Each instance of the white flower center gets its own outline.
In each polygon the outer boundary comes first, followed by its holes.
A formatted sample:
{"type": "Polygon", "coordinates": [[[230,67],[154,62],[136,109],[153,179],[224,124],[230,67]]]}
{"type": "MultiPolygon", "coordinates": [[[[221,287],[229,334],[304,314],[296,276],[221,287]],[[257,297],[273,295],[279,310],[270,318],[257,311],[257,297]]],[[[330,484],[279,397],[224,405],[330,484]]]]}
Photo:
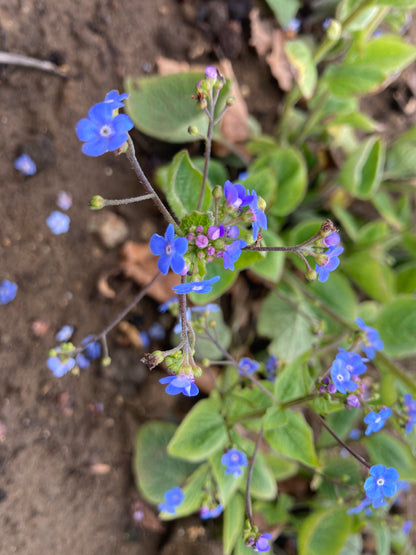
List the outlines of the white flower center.
{"type": "Polygon", "coordinates": [[[343,375],[339,374],[337,376],[337,380],[341,382],[345,380],[344,379],[343,375]]]}
{"type": "Polygon", "coordinates": [[[173,245],[169,244],[167,245],[166,245],[165,249],[165,253],[168,255],[172,254],[173,250],[172,246],[173,245]]]}
{"type": "Polygon", "coordinates": [[[376,483],[377,483],[378,486],[380,486],[384,485],[385,481],[383,478],[379,478],[376,483]]]}
{"type": "Polygon", "coordinates": [[[353,371],[353,366],[349,364],[347,365],[346,366],[347,371],[351,373],[352,369],[353,371]]]}
{"type": "Polygon", "coordinates": [[[100,129],[100,136],[106,138],[107,138],[112,134],[112,130],[110,126],[108,125],[103,125],[100,129]]]}

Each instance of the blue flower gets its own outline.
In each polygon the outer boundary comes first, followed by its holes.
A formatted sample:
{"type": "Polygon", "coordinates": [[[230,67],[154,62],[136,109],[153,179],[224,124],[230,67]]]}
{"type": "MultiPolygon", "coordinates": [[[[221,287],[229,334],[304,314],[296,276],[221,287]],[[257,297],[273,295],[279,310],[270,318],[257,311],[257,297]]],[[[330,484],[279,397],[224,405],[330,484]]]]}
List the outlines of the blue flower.
{"type": "Polygon", "coordinates": [[[258,236],[259,230],[261,228],[267,231],[267,218],[264,212],[258,206],[258,199],[257,194],[254,189],[251,193],[253,199],[250,203],[250,209],[252,221],[252,225],[253,239],[256,240],[258,236]]]}
{"type": "Polygon", "coordinates": [[[231,474],[235,477],[238,477],[242,475],[242,467],[247,466],[248,461],[245,453],[236,449],[231,449],[221,457],[221,463],[226,467],[225,471],[225,475],[231,474]]]}
{"type": "Polygon", "coordinates": [[[234,264],[239,258],[241,254],[241,249],[247,246],[246,242],[242,240],[235,240],[234,242],[226,246],[223,255],[223,261],[224,269],[234,270],[234,264]]]}
{"type": "Polygon", "coordinates": [[[59,378],[63,376],[73,369],[76,363],[75,358],[68,358],[64,360],[61,360],[60,357],[54,356],[56,357],[49,357],[47,360],[47,366],[52,372],[54,376],[59,378]]]}
{"type": "Polygon", "coordinates": [[[385,497],[392,497],[397,491],[397,483],[399,479],[399,475],[396,469],[392,467],[388,468],[387,467],[378,463],[370,468],[370,477],[367,478],[364,484],[364,488],[366,492],[367,497],[371,499],[372,504],[375,509],[385,504],[385,497]]]}
{"type": "Polygon", "coordinates": [[[252,195],[247,195],[246,189],[240,184],[232,184],[231,181],[227,180],[224,185],[224,193],[226,202],[229,206],[235,209],[239,209],[249,205],[253,199],[252,195]]]}
{"type": "Polygon", "coordinates": [[[365,508],[366,510],[366,515],[368,509],[366,509],[371,503],[371,499],[367,497],[365,497],[357,506],[347,510],[347,514],[357,514],[364,510],[365,508]]]}
{"type": "Polygon", "coordinates": [[[72,336],[74,332],[74,327],[69,325],[65,325],[56,333],[55,338],[58,342],[67,342],[72,336]]]}
{"type": "Polygon", "coordinates": [[[365,325],[362,319],[356,318],[356,323],[365,334],[365,338],[361,344],[361,347],[369,359],[373,359],[376,355],[375,351],[383,350],[384,344],[379,335],[379,332],[375,329],[369,326],[365,325]]]}
{"type": "Polygon", "coordinates": [[[110,104],[113,110],[116,109],[124,107],[124,102],[122,102],[130,96],[128,93],[126,93],[118,94],[118,90],[113,90],[106,94],[104,102],[110,104]]]}
{"type": "Polygon", "coordinates": [[[162,324],[158,322],[153,323],[148,330],[148,334],[151,339],[154,340],[162,341],[166,336],[166,331],[162,324]]]}
{"type": "MultiPolygon", "coordinates": [[[[174,333],[179,334],[181,333],[182,327],[182,319],[179,317],[178,323],[175,326],[173,330],[174,333]]],[[[188,308],[186,310],[186,317],[187,321],[190,321],[192,317],[191,310],[192,309],[188,308]]]]}
{"type": "Polygon", "coordinates": [[[338,246],[341,240],[340,234],[336,232],[332,232],[327,236],[323,238],[322,243],[325,247],[333,247],[338,246]]]}
{"type": "Polygon", "coordinates": [[[152,253],[159,256],[158,264],[158,268],[162,274],[167,275],[170,266],[175,274],[181,274],[185,267],[185,261],[183,257],[187,250],[188,246],[187,238],[181,237],[174,238],[174,229],[173,224],[170,223],[167,228],[164,237],[157,234],[153,235],[150,240],[150,248],[152,253]]]}
{"type": "Polygon", "coordinates": [[[293,19],[289,21],[289,23],[283,26],[284,30],[287,31],[291,31],[295,33],[298,33],[299,30],[301,25],[301,21],[297,18],[293,18],[293,19]]]}
{"type": "Polygon", "coordinates": [[[274,380],[276,376],[276,371],[279,365],[279,363],[275,356],[271,354],[269,358],[266,363],[267,377],[268,381],[274,381],[274,380]]]}
{"type": "Polygon", "coordinates": [[[218,504],[217,506],[211,509],[210,510],[208,506],[203,506],[200,510],[200,518],[204,520],[206,520],[212,518],[216,518],[223,512],[223,508],[221,504],[218,504]]]}
{"type": "Polygon", "coordinates": [[[0,305],[5,305],[12,301],[16,296],[18,287],[17,284],[6,279],[0,282],[0,305]]]}
{"type": "Polygon", "coordinates": [[[343,247],[337,246],[335,247],[331,247],[325,252],[324,257],[325,257],[323,262],[315,267],[318,277],[318,281],[323,283],[327,281],[329,276],[329,273],[335,270],[339,266],[340,262],[338,256],[344,251],[343,247]]]}
{"type": "Polygon", "coordinates": [[[368,426],[365,432],[367,436],[373,433],[377,432],[383,428],[387,419],[391,416],[392,412],[391,408],[384,408],[378,413],[373,411],[367,414],[364,421],[368,426]]]}
{"type": "Polygon", "coordinates": [[[60,191],[57,196],[57,200],[56,202],[57,206],[63,210],[68,210],[72,205],[72,196],[68,193],[64,191],[60,191]]]}
{"type": "Polygon", "coordinates": [[[31,159],[29,155],[23,153],[19,157],[15,159],[14,163],[14,167],[26,176],[30,176],[36,174],[37,168],[35,162],[31,159]]]}
{"type": "Polygon", "coordinates": [[[212,312],[217,312],[221,310],[219,306],[217,304],[213,303],[208,303],[207,305],[203,306],[196,306],[191,308],[192,313],[193,312],[202,313],[208,314],[212,312]]]}
{"type": "Polygon", "coordinates": [[[406,435],[410,433],[414,425],[416,425],[416,400],[413,400],[410,394],[405,394],[404,397],[404,402],[405,408],[408,414],[408,419],[406,425],[406,435]]]}
{"type": "Polygon", "coordinates": [[[91,361],[95,360],[101,356],[101,344],[97,341],[90,341],[95,336],[89,335],[82,340],[81,343],[82,346],[86,345],[86,346],[83,352],[87,359],[91,361]]]}
{"type": "Polygon", "coordinates": [[[181,393],[186,396],[190,397],[198,395],[199,390],[194,381],[194,377],[187,375],[177,375],[171,376],[160,379],[158,383],[164,384],[168,383],[169,384],[166,388],[165,392],[171,395],[176,395],[181,393]]]}
{"type": "Polygon", "coordinates": [[[46,220],[46,223],[52,233],[56,235],[66,233],[69,229],[70,224],[70,220],[69,216],[59,211],[53,211],[46,220]]]}
{"type": "Polygon", "coordinates": [[[76,363],[78,367],[82,370],[83,370],[87,369],[90,365],[90,361],[84,354],[80,353],[76,355],[76,363]]]}
{"type": "Polygon", "coordinates": [[[358,353],[346,351],[345,349],[339,348],[339,352],[336,356],[336,359],[342,360],[345,364],[345,368],[349,372],[351,376],[357,376],[365,372],[367,369],[362,358],[358,353]]]}
{"type": "Polygon", "coordinates": [[[339,392],[344,394],[348,391],[355,391],[358,387],[356,383],[352,380],[349,372],[346,368],[346,365],[344,361],[338,358],[336,358],[332,365],[330,370],[331,374],[331,377],[336,388],[339,392]]]}
{"type": "Polygon", "coordinates": [[[126,114],[118,114],[114,116],[113,110],[117,101],[113,100],[101,102],[95,105],[89,110],[88,117],[80,120],[76,127],[76,132],[79,139],[84,142],[82,148],[82,152],[87,155],[95,157],[103,154],[108,151],[114,151],[121,147],[128,139],[128,132],[133,126],[132,120],[126,114]]]}
{"type": "Polygon", "coordinates": [[[244,375],[251,374],[258,370],[259,366],[258,362],[247,357],[244,357],[240,360],[238,368],[238,372],[240,375],[244,375]]]}
{"type": "Polygon", "coordinates": [[[185,495],[181,488],[177,486],[170,490],[167,490],[164,495],[164,502],[158,505],[159,511],[163,511],[167,512],[171,514],[176,514],[176,508],[184,501],[185,495]]]}
{"type": "Polygon", "coordinates": [[[166,313],[171,305],[178,304],[178,297],[176,296],[174,296],[169,299],[169,300],[162,304],[158,306],[158,311],[162,313],[166,313]]]}
{"type": "Polygon", "coordinates": [[[148,348],[150,344],[150,340],[148,334],[144,331],[140,331],[139,334],[142,344],[142,346],[146,349],[148,348]]]}
{"type": "Polygon", "coordinates": [[[199,281],[180,284],[177,285],[172,288],[176,294],[185,294],[194,292],[197,293],[207,293],[212,291],[213,284],[220,280],[220,276],[215,276],[207,280],[203,280],[199,281]]]}
{"type": "Polygon", "coordinates": [[[270,549],[269,540],[272,539],[272,534],[266,533],[262,535],[258,538],[257,538],[254,550],[261,553],[264,552],[268,552],[270,549]]]}
{"type": "Polygon", "coordinates": [[[408,520],[403,523],[402,530],[403,534],[408,535],[411,529],[412,525],[412,521],[408,520]]]}

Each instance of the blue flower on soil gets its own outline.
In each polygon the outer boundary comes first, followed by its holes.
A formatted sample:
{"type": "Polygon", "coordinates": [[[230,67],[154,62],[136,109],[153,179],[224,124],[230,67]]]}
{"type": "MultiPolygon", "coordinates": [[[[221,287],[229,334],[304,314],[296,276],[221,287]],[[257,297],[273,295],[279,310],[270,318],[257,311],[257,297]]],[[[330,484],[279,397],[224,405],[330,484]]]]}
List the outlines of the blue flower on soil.
{"type": "Polygon", "coordinates": [[[62,360],[58,356],[54,357],[49,357],[47,360],[47,366],[52,372],[55,377],[59,378],[63,376],[73,369],[76,363],[75,358],[67,358],[66,360],[62,360]]]}
{"type": "Polygon", "coordinates": [[[234,242],[226,246],[223,255],[223,261],[224,269],[234,270],[234,264],[239,258],[241,254],[243,248],[247,246],[246,242],[242,240],[235,240],[234,242]]]}
{"type": "Polygon", "coordinates": [[[347,510],[347,514],[357,514],[359,513],[368,507],[371,503],[371,499],[370,499],[367,497],[365,497],[357,506],[347,510]]]}
{"type": "Polygon", "coordinates": [[[72,205],[72,196],[68,193],[64,191],[60,191],[57,196],[57,200],[56,202],[57,206],[63,210],[68,210],[72,205]]]}
{"type": "Polygon", "coordinates": [[[90,365],[90,361],[88,359],[84,354],[80,353],[76,355],[76,363],[79,368],[79,369],[83,370],[87,369],[90,365]]]}
{"type": "Polygon", "coordinates": [[[337,357],[330,368],[331,377],[336,388],[339,392],[344,394],[348,391],[355,391],[358,387],[356,383],[352,380],[349,372],[346,368],[345,362],[337,357]]]}
{"type": "Polygon", "coordinates": [[[16,296],[18,287],[17,284],[6,279],[0,282],[0,305],[5,305],[12,301],[16,296]]]}
{"type": "Polygon", "coordinates": [[[381,507],[385,502],[384,498],[393,496],[397,491],[397,483],[399,479],[398,471],[394,467],[387,468],[384,465],[378,464],[370,467],[370,476],[365,480],[364,487],[367,497],[371,499],[372,504],[374,508],[381,507]]]}
{"type": "Polygon", "coordinates": [[[332,232],[322,240],[323,245],[326,247],[333,247],[338,246],[341,240],[340,234],[336,232],[332,232]]]}
{"type": "Polygon", "coordinates": [[[130,117],[125,114],[118,114],[114,116],[113,111],[116,102],[112,100],[102,102],[95,105],[89,110],[88,117],[80,120],[76,126],[76,132],[79,139],[84,142],[82,148],[82,152],[87,155],[95,157],[103,154],[108,151],[114,151],[121,147],[128,139],[128,132],[134,125],[130,117]]]}
{"type": "Polygon", "coordinates": [[[203,306],[196,306],[191,308],[192,312],[201,313],[206,313],[217,312],[221,310],[219,306],[217,304],[213,303],[208,303],[207,305],[203,306]]]}
{"type": "Polygon", "coordinates": [[[160,257],[157,264],[159,269],[162,274],[167,275],[170,266],[175,274],[181,274],[185,267],[185,261],[183,257],[187,250],[188,246],[188,242],[186,238],[182,237],[175,238],[173,224],[170,223],[163,237],[158,234],[153,235],[150,240],[150,248],[152,253],[160,257]]]}
{"type": "Polygon", "coordinates": [[[167,512],[171,514],[176,514],[176,508],[184,501],[185,495],[181,488],[177,486],[170,490],[167,490],[164,495],[164,502],[158,505],[159,511],[163,511],[167,512]]]}
{"type": "Polygon", "coordinates": [[[118,94],[118,90],[113,90],[106,94],[104,102],[109,103],[114,111],[114,109],[116,109],[124,107],[124,102],[122,102],[130,96],[128,93],[126,93],[118,94]]]}
{"type": "Polygon", "coordinates": [[[253,199],[252,195],[247,195],[246,189],[240,184],[232,184],[231,181],[227,180],[224,185],[224,193],[227,204],[231,207],[235,209],[239,209],[249,205],[253,199]]]}
{"type": "Polygon", "coordinates": [[[258,208],[258,199],[256,191],[252,190],[251,192],[253,199],[250,203],[250,209],[252,217],[252,225],[253,239],[255,240],[257,239],[260,228],[266,230],[267,230],[267,219],[266,215],[262,210],[258,208]]]}
{"type": "Polygon", "coordinates": [[[26,176],[31,176],[36,174],[37,168],[35,162],[31,159],[29,155],[23,153],[19,157],[15,159],[14,164],[15,168],[26,176]]]}
{"type": "Polygon", "coordinates": [[[392,412],[391,408],[384,408],[378,413],[373,411],[367,414],[364,421],[368,426],[365,432],[367,436],[373,433],[377,432],[383,428],[385,424],[387,419],[391,416],[392,412]]]}
{"type": "Polygon", "coordinates": [[[220,280],[220,276],[215,276],[207,280],[203,280],[199,281],[180,284],[177,285],[172,288],[176,294],[186,294],[194,292],[197,293],[207,293],[212,291],[212,287],[216,282],[220,280]]]}
{"type": "Polygon", "coordinates": [[[325,261],[320,264],[315,266],[315,271],[317,272],[318,280],[323,283],[327,281],[329,276],[329,273],[335,270],[339,266],[340,262],[338,256],[344,251],[343,247],[337,246],[335,247],[331,247],[325,252],[324,256],[326,257],[325,261]]]}
{"type": "Polygon", "coordinates": [[[101,356],[101,346],[100,342],[96,341],[91,342],[91,339],[95,336],[89,335],[82,340],[81,344],[82,346],[86,345],[86,346],[83,352],[87,359],[91,361],[95,360],[101,356]]]}
{"type": "Polygon", "coordinates": [[[240,451],[236,449],[231,449],[224,454],[221,459],[221,463],[226,467],[225,471],[225,475],[231,474],[235,477],[238,477],[242,475],[242,467],[247,466],[247,458],[244,452],[240,451]]]}
{"type": "Polygon", "coordinates": [[[405,408],[408,414],[408,419],[406,425],[406,435],[410,433],[414,425],[416,425],[416,400],[413,400],[410,394],[405,394],[404,397],[404,402],[405,408]]]}
{"type": "Polygon", "coordinates": [[[373,359],[376,355],[375,351],[383,350],[384,344],[381,339],[377,330],[369,326],[365,325],[362,319],[358,318],[357,317],[356,322],[360,329],[365,332],[365,338],[361,344],[361,347],[369,359],[373,359]]]}
{"type": "Polygon", "coordinates": [[[153,323],[148,330],[148,334],[150,338],[150,339],[155,340],[162,341],[166,336],[166,331],[162,324],[158,322],[153,323]]]}
{"type": "Polygon", "coordinates": [[[272,539],[272,534],[266,533],[264,534],[263,534],[256,540],[256,544],[255,545],[254,550],[260,553],[265,552],[269,552],[270,548],[269,540],[272,539]]]}
{"type": "Polygon", "coordinates": [[[206,520],[212,518],[216,518],[223,512],[223,508],[221,504],[220,504],[215,507],[211,509],[208,508],[210,507],[204,506],[200,509],[200,518],[204,520],[206,520]]]}
{"type": "Polygon", "coordinates": [[[365,372],[367,368],[362,358],[358,353],[346,351],[345,349],[339,348],[339,352],[336,356],[336,359],[342,360],[345,364],[345,368],[347,369],[351,376],[357,376],[365,372]]]}
{"type": "Polygon", "coordinates": [[[169,384],[166,388],[165,392],[171,395],[176,395],[181,393],[186,396],[190,397],[198,395],[199,391],[198,387],[195,385],[193,376],[185,375],[170,376],[160,379],[158,383],[164,384],[168,383],[169,384]]]}
{"type": "Polygon", "coordinates": [[[258,362],[247,357],[244,357],[240,360],[238,368],[238,373],[241,375],[251,374],[258,370],[259,366],[258,362]]]}
{"type": "Polygon", "coordinates": [[[56,235],[66,233],[69,229],[70,224],[70,220],[69,216],[58,211],[53,211],[46,220],[46,223],[52,233],[56,235]]]}
{"type": "Polygon", "coordinates": [[[56,333],[55,338],[58,342],[67,342],[72,336],[74,332],[74,327],[69,325],[65,325],[56,333]]]}

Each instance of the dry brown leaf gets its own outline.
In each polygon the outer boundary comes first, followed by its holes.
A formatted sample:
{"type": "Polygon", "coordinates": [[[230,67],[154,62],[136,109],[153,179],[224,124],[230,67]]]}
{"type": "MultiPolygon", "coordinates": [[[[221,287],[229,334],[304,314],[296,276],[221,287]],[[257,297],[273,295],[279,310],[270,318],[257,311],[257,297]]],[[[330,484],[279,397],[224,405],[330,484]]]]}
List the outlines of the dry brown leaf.
{"type": "Polygon", "coordinates": [[[266,61],[270,68],[272,74],[278,82],[281,89],[287,92],[291,87],[293,78],[289,61],[286,55],[284,47],[285,41],[282,31],[275,29],[272,36],[272,50],[270,54],[266,56],[266,61]]]}
{"type": "MultiPolygon", "coordinates": [[[[132,241],[127,241],[123,246],[121,250],[121,268],[126,276],[134,280],[138,285],[142,287],[148,284],[154,277],[158,271],[157,264],[157,258],[151,251],[148,243],[136,243],[132,241]]],[[[165,302],[174,295],[172,287],[180,283],[180,277],[170,271],[166,276],[161,276],[149,289],[147,294],[152,297],[157,301],[161,303],[165,302]]]]}
{"type": "Polygon", "coordinates": [[[129,343],[139,350],[143,349],[144,345],[139,332],[136,326],[125,321],[122,321],[118,326],[118,330],[125,336],[129,343]]]}
{"type": "Polygon", "coordinates": [[[249,43],[255,48],[258,55],[263,56],[270,50],[272,49],[272,40],[273,24],[271,20],[261,20],[259,16],[259,8],[253,8],[249,13],[251,37],[249,43]]]}
{"type": "Polygon", "coordinates": [[[235,99],[235,103],[225,114],[221,123],[221,130],[224,137],[231,143],[237,143],[244,142],[249,138],[250,134],[248,122],[248,118],[249,114],[247,105],[242,95],[230,61],[226,59],[222,59],[218,65],[219,69],[223,75],[231,81],[231,94],[235,99]]]}
{"type": "Polygon", "coordinates": [[[104,475],[109,473],[111,469],[110,465],[103,463],[95,463],[90,465],[90,470],[92,474],[99,475],[104,475]]]}
{"type": "Polygon", "coordinates": [[[170,59],[159,55],[156,59],[156,63],[159,74],[163,76],[168,75],[175,73],[193,71],[198,71],[205,72],[205,66],[201,65],[191,65],[187,62],[179,62],[176,60],[170,59]]]}

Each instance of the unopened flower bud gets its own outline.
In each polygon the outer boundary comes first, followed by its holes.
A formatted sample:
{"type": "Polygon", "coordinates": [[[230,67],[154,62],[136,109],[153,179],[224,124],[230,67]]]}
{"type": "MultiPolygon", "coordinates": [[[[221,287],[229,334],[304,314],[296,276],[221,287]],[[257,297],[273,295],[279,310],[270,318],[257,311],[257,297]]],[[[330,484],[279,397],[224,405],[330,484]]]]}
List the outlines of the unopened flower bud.
{"type": "Polygon", "coordinates": [[[101,364],[103,367],[107,367],[111,365],[112,359],[111,361],[111,357],[107,356],[101,359],[101,364]]]}
{"type": "Polygon", "coordinates": [[[161,350],[157,351],[152,352],[154,353],[147,353],[141,358],[141,362],[143,363],[151,370],[161,363],[165,358],[161,350]]]}
{"type": "Polygon", "coordinates": [[[188,133],[191,135],[195,136],[199,136],[200,134],[197,128],[198,127],[193,126],[189,126],[188,129],[188,133]]]}
{"type": "Polygon", "coordinates": [[[317,272],[315,270],[311,269],[309,269],[306,273],[306,277],[309,281],[313,281],[317,279],[317,272]]]}
{"type": "Polygon", "coordinates": [[[216,79],[218,74],[217,69],[213,66],[207,66],[205,69],[205,78],[208,79],[216,79]]]}
{"type": "Polygon", "coordinates": [[[230,107],[234,105],[236,101],[235,97],[228,97],[226,101],[226,105],[230,107]]]}
{"type": "Polygon", "coordinates": [[[214,199],[221,199],[223,196],[223,190],[222,186],[218,185],[216,185],[213,190],[212,193],[214,199]]]}
{"type": "Polygon", "coordinates": [[[331,19],[328,24],[326,28],[326,34],[329,40],[334,41],[334,42],[340,39],[341,38],[342,30],[342,26],[340,22],[334,19],[331,19]]]}
{"type": "Polygon", "coordinates": [[[194,367],[193,370],[194,377],[200,377],[202,374],[202,369],[198,366],[199,367],[194,367]]]}
{"type": "Polygon", "coordinates": [[[331,234],[338,231],[336,227],[333,222],[329,219],[326,220],[326,221],[321,224],[320,233],[323,237],[325,237],[331,234]]]}
{"type": "Polygon", "coordinates": [[[96,210],[102,209],[105,205],[103,197],[99,195],[96,195],[91,198],[89,205],[91,209],[96,210]]]}
{"type": "Polygon", "coordinates": [[[259,210],[265,211],[267,204],[265,200],[260,196],[258,196],[258,202],[257,206],[259,210]]]}

